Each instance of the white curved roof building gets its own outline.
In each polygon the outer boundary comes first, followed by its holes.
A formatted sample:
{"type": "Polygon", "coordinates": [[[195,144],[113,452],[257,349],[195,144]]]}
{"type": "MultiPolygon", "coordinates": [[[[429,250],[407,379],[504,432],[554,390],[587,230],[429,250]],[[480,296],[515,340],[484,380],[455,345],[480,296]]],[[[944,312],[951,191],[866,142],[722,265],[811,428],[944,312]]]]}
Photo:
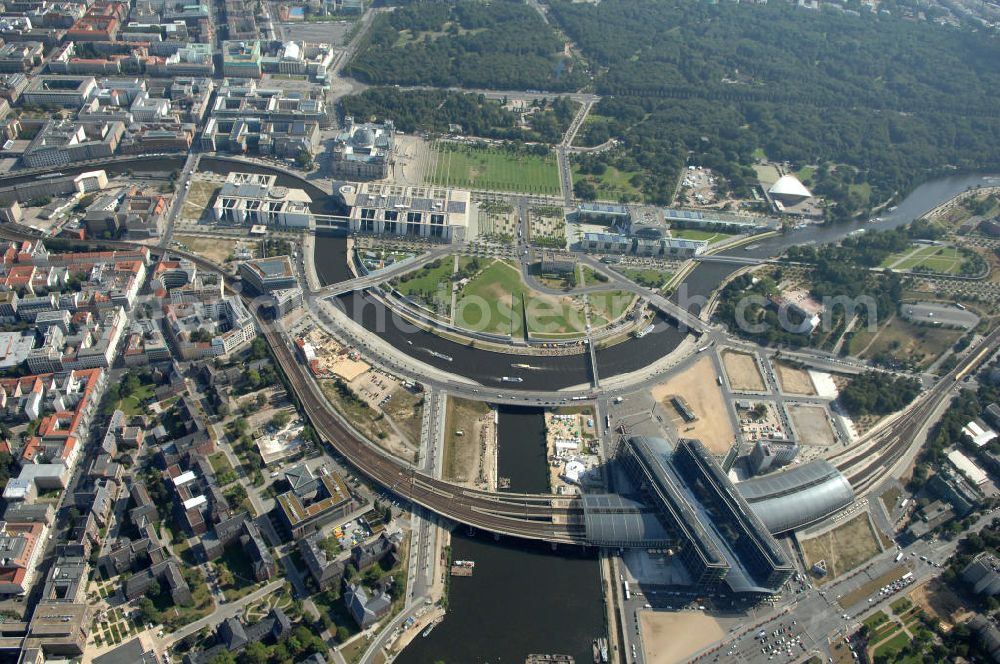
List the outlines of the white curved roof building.
{"type": "Polygon", "coordinates": [[[772,196],[784,200],[800,200],[812,197],[812,193],[795,176],[789,175],[785,175],[780,178],[769,188],[768,193],[772,196]]]}
{"type": "Polygon", "coordinates": [[[797,529],[817,522],[852,503],[855,497],[853,489],[847,479],[826,460],[818,459],[789,469],[747,480],[736,485],[737,490],[767,527],[771,533],[777,534],[797,529]]]}

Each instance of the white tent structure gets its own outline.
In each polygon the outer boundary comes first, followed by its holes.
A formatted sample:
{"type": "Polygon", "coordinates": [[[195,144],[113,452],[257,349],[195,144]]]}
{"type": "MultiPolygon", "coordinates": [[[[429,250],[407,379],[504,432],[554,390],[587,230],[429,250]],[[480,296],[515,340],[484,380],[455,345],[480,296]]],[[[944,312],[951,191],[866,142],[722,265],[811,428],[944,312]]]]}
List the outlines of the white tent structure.
{"type": "Polygon", "coordinates": [[[812,197],[812,193],[795,176],[789,175],[785,175],[776,181],[770,188],[768,192],[772,197],[787,203],[797,203],[808,198],[812,197]]]}

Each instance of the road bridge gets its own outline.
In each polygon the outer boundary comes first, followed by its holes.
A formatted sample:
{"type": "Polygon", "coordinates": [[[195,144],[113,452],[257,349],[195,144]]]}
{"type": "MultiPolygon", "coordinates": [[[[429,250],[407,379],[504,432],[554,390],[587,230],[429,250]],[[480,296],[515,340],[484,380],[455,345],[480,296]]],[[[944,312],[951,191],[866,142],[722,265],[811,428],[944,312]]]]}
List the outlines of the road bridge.
{"type": "Polygon", "coordinates": [[[449,255],[454,251],[450,245],[442,245],[424,254],[419,255],[411,259],[398,262],[382,270],[326,286],[314,291],[315,296],[323,298],[334,297],[347,293],[372,287],[405,273],[419,268],[428,263],[449,255]]]}
{"type": "MultiPolygon", "coordinates": [[[[568,544],[587,544],[583,505],[579,497],[547,494],[495,493],[470,489],[419,473],[414,467],[387,454],[368,441],[332,409],[316,383],[296,357],[290,341],[273,324],[257,319],[276,361],[288,380],[290,391],[297,396],[303,410],[319,436],[360,472],[404,499],[458,522],[484,530],[516,537],[568,544]]],[[[1000,330],[995,330],[891,426],[881,430],[870,439],[871,447],[863,453],[841,461],[837,466],[859,494],[877,485],[908,454],[934,410],[949,395],[956,382],[987,360],[1000,344],[1000,330]]],[[[0,225],[0,237],[14,240],[37,239],[37,234],[17,224],[0,225]]],[[[170,250],[187,258],[204,270],[222,273],[216,264],[189,252],[170,250]]],[[[101,245],[128,248],[142,246],[131,242],[101,241],[101,245]]],[[[69,241],[73,245],[88,246],[94,243],[85,241],[69,241]]]]}

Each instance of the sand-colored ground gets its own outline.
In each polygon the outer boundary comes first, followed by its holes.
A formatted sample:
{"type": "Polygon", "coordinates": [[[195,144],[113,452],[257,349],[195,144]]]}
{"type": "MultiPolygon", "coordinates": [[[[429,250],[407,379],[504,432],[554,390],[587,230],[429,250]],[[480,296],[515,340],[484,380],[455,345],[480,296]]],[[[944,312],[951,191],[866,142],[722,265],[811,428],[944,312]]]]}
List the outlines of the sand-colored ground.
{"type": "Polygon", "coordinates": [[[713,454],[725,454],[734,442],[734,433],[731,422],[721,390],[716,381],[716,373],[711,357],[705,356],[697,361],[688,369],[665,383],[654,386],[651,391],[653,398],[660,402],[668,413],[675,414],[676,411],[670,401],[675,394],[685,398],[698,419],[691,423],[684,423],[678,415],[673,419],[681,436],[700,439],[713,454]]]}
{"type": "Polygon", "coordinates": [[[959,597],[946,585],[935,579],[914,589],[910,595],[911,600],[925,611],[929,616],[938,618],[946,623],[949,627],[964,621],[970,617],[971,613],[959,597]]]}
{"type": "Polygon", "coordinates": [[[177,242],[186,246],[190,251],[221,265],[225,262],[226,258],[234,254],[236,248],[241,245],[246,246],[250,244],[245,241],[215,237],[177,234],[172,237],[177,242]]]}
{"type": "Polygon", "coordinates": [[[368,371],[370,367],[366,362],[353,359],[345,355],[334,356],[334,361],[330,362],[328,366],[329,371],[333,374],[340,377],[346,381],[351,382],[368,371]]]}
{"type": "Polygon", "coordinates": [[[727,633],[714,618],[699,612],[666,612],[645,610],[640,612],[640,621],[644,651],[644,661],[650,664],[673,664],[684,661],[691,656],[723,638],[727,633]]]}
{"type": "Polygon", "coordinates": [[[816,390],[808,372],[802,369],[796,368],[779,362],[774,364],[779,384],[783,392],[790,394],[794,394],[811,396],[816,394],[816,390]]]}
{"type": "Polygon", "coordinates": [[[443,475],[447,480],[475,488],[496,490],[496,432],[494,412],[487,403],[449,396],[446,410],[443,475]]]}
{"type": "Polygon", "coordinates": [[[810,539],[799,541],[808,569],[821,560],[825,561],[828,572],[825,576],[818,579],[819,584],[825,583],[859,566],[877,554],[882,550],[866,511],[831,530],[810,539]]]}
{"type": "Polygon", "coordinates": [[[180,215],[182,219],[198,221],[205,215],[208,208],[214,201],[217,193],[221,189],[221,185],[215,182],[200,180],[193,180],[184,200],[180,215]]]}
{"type": "Polygon", "coordinates": [[[754,356],[744,353],[727,351],[722,353],[722,358],[729,384],[734,391],[748,391],[761,392],[765,390],[765,384],[759,370],[754,356]]]}
{"type": "Polygon", "coordinates": [[[821,446],[829,446],[835,444],[835,436],[828,413],[824,407],[811,405],[795,404],[787,407],[794,431],[795,438],[800,445],[821,446]]]}

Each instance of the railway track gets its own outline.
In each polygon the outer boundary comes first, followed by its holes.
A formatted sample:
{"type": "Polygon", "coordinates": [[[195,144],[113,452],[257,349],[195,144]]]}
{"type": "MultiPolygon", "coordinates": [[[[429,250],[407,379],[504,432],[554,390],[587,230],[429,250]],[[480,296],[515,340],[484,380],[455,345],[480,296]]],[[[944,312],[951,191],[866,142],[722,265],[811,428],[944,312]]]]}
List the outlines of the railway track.
{"type": "MultiPolygon", "coordinates": [[[[413,467],[384,453],[366,440],[333,411],[315,383],[298,361],[282,335],[258,316],[258,322],[279,366],[299,400],[314,429],[332,448],[360,472],[400,497],[468,526],[521,538],[571,544],[586,544],[580,499],[546,494],[511,494],[476,491],[418,473],[413,467]]],[[[0,225],[0,237],[16,241],[44,239],[41,235],[17,224],[0,225]]],[[[189,259],[201,269],[226,276],[214,263],[189,252],[150,247],[153,254],[165,251],[189,259]]],[[[115,248],[134,249],[145,246],[132,242],[69,240],[70,244],[82,247],[98,245],[115,248]]],[[[227,281],[227,289],[235,293],[232,284],[227,281]]]]}
{"type": "MultiPolygon", "coordinates": [[[[409,465],[386,454],[367,441],[335,413],[278,331],[263,322],[261,326],[277,362],[318,434],[361,473],[400,496],[446,517],[473,527],[523,538],[575,544],[586,544],[580,499],[544,494],[508,494],[477,491],[420,474],[409,465]]],[[[893,428],[881,431],[870,440],[872,453],[861,454],[835,465],[848,479],[858,494],[862,494],[878,484],[909,451],[918,433],[956,383],[972,371],[995,350],[1000,342],[999,328],[987,336],[977,351],[965,358],[920,398],[893,428]]],[[[0,237],[12,240],[44,239],[38,233],[17,224],[0,225],[0,237]]],[[[170,253],[185,257],[202,269],[227,276],[212,262],[189,252],[169,249],[170,253]]],[[[70,241],[70,244],[85,246],[99,245],[132,249],[146,245],[119,241],[70,241]]],[[[151,248],[151,252],[165,251],[161,248],[151,248]]],[[[233,293],[232,284],[226,286],[233,293]]]]}
{"type": "Polygon", "coordinates": [[[909,452],[920,430],[926,426],[930,417],[959,381],[973,371],[996,350],[1000,340],[1000,329],[994,331],[985,338],[978,349],[959,362],[952,370],[940,378],[919,400],[902,419],[891,428],[880,431],[875,437],[876,444],[873,449],[878,451],[876,455],[868,454],[858,455],[835,466],[849,479],[856,493],[862,494],[874,487],[891,472],[893,466],[909,452]]]}

